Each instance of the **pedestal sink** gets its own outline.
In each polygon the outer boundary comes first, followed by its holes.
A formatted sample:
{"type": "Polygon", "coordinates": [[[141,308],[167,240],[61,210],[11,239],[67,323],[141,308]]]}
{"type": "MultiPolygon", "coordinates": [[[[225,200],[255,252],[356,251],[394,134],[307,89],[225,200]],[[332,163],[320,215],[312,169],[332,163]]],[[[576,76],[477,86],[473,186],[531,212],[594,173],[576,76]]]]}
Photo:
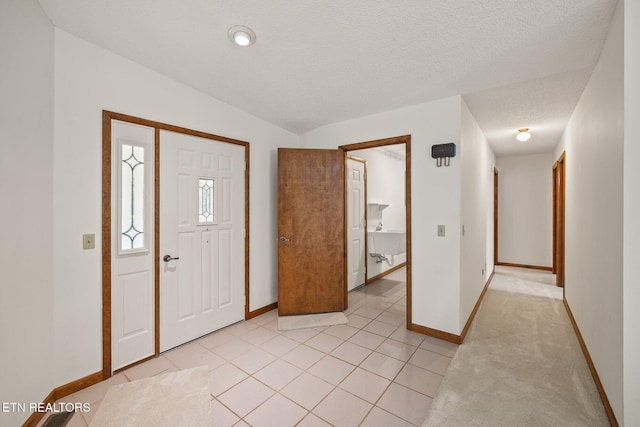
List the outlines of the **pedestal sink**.
{"type": "Polygon", "coordinates": [[[397,255],[406,252],[406,232],[398,230],[381,230],[379,231],[367,231],[368,241],[368,252],[371,254],[397,255]]]}

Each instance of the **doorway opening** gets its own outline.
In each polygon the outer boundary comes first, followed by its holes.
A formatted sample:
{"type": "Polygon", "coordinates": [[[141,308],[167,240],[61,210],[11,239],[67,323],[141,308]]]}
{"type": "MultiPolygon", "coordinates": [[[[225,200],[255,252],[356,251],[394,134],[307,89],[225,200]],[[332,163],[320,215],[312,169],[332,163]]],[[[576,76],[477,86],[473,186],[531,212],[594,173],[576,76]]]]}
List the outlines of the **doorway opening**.
{"type": "MultiPolygon", "coordinates": [[[[371,275],[370,268],[367,269],[366,284],[374,281],[385,275],[404,267],[406,272],[406,296],[407,300],[406,313],[406,324],[408,329],[412,326],[411,269],[411,135],[400,136],[339,146],[345,152],[347,156],[353,154],[359,150],[365,150],[377,148],[388,149],[402,144],[404,150],[404,223],[405,229],[403,234],[406,257],[406,261],[397,264],[380,274],[369,277],[371,275]]],[[[371,212],[381,213],[382,206],[388,204],[383,201],[373,200],[367,194],[367,223],[371,222],[371,212]]],[[[368,253],[377,251],[369,246],[376,243],[369,238],[365,238],[364,253],[367,258],[371,258],[368,253]]],[[[376,224],[368,224],[367,229],[378,228],[381,232],[385,227],[381,217],[376,219],[376,224]]],[[[387,252],[388,248],[380,251],[387,252]]],[[[389,255],[377,254],[384,257],[389,255]]],[[[361,157],[357,153],[355,157],[361,157]]],[[[400,193],[403,189],[397,189],[400,193]]]]}
{"type": "MultiPolygon", "coordinates": [[[[223,170],[228,166],[238,170],[235,187],[228,183],[232,180],[224,175],[200,176],[196,182],[198,188],[187,186],[190,192],[214,195],[216,188],[220,197],[225,198],[233,191],[241,194],[237,211],[244,211],[238,218],[237,228],[233,233],[240,236],[237,244],[240,261],[235,268],[239,270],[240,281],[236,282],[236,305],[241,306],[236,316],[240,320],[250,317],[249,306],[249,143],[215,135],[108,111],[103,111],[102,184],[102,265],[103,379],[109,378],[115,371],[160,355],[161,269],[173,271],[180,257],[176,252],[162,258],[160,215],[161,206],[160,141],[169,139],[170,134],[234,148],[232,154],[215,157],[219,161],[213,169],[223,170]],[[122,342],[146,335],[145,342],[122,346],[112,338],[114,331],[121,332],[122,342]],[[125,163],[124,157],[130,151],[125,164],[132,170],[127,183],[114,165],[125,163]],[[144,271],[129,266],[134,258],[144,259],[144,271]],[[135,196],[128,193],[137,191],[135,180],[145,183],[138,188],[145,195],[135,196]],[[121,246],[120,240],[131,241],[131,250],[127,253],[121,246]],[[125,348],[121,358],[114,363],[115,348],[125,348]],[[113,233],[123,224],[131,227],[124,233],[113,233]],[[119,127],[125,129],[116,141],[113,131],[119,127]],[[128,316],[123,315],[118,319],[117,303],[128,316]],[[120,271],[125,272],[113,287],[114,278],[120,271]],[[127,188],[126,197],[116,198],[123,188],[127,188]],[[145,220],[140,220],[140,211],[144,211],[145,220]],[[122,220],[123,212],[129,213],[126,220],[122,220]],[[139,129],[145,134],[138,139],[139,129]],[[114,235],[127,235],[121,238],[114,235]]],[[[205,208],[203,226],[211,228],[225,223],[226,205],[221,203],[219,219],[211,220],[216,201],[211,200],[211,209],[205,208]]],[[[204,154],[201,164],[214,161],[214,157],[204,154]]]]}

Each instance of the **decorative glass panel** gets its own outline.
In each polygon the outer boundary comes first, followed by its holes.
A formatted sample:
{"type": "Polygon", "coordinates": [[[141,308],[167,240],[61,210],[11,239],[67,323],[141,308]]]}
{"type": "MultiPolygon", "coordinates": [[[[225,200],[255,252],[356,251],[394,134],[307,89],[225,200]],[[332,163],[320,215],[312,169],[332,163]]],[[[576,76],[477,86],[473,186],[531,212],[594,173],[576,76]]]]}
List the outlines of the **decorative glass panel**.
{"type": "Polygon", "coordinates": [[[122,181],[121,196],[121,251],[141,249],[145,247],[144,224],[144,147],[123,144],[122,147],[121,183],[122,181]]]}
{"type": "Polygon", "coordinates": [[[199,193],[199,216],[198,223],[211,223],[215,222],[214,215],[214,179],[204,178],[200,178],[198,191],[199,193]]]}

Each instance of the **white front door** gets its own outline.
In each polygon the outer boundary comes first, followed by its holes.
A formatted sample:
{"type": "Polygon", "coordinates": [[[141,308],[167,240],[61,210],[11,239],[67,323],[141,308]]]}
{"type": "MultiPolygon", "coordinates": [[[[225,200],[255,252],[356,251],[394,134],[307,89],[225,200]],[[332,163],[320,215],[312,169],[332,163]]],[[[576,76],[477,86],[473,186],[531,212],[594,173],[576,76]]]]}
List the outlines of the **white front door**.
{"type": "Polygon", "coordinates": [[[154,282],[153,183],[154,170],[153,166],[154,128],[113,120],[111,130],[112,191],[111,198],[112,209],[111,222],[111,299],[112,303],[111,314],[112,370],[116,370],[155,354],[154,282]]]}
{"type": "Polygon", "coordinates": [[[164,351],[244,319],[245,303],[245,193],[245,150],[244,146],[163,130],[160,135],[160,259],[160,351],[164,351]]]}
{"type": "Polygon", "coordinates": [[[348,198],[347,202],[348,252],[348,289],[349,291],[365,283],[365,264],[366,260],[365,247],[365,226],[366,222],[365,215],[366,210],[365,205],[365,194],[366,184],[365,180],[366,162],[357,159],[347,158],[347,188],[348,198]]]}

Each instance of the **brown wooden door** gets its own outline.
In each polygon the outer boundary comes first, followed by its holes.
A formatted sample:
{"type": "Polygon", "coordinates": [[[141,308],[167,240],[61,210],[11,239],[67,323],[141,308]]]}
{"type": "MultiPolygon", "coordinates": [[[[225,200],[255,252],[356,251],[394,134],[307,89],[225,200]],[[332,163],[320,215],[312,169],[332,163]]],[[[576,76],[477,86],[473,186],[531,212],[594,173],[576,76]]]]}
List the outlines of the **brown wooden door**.
{"type": "Polygon", "coordinates": [[[345,158],[343,150],[288,149],[280,148],[278,152],[278,306],[280,315],[304,314],[342,311],[347,308],[345,239],[345,158]]]}

